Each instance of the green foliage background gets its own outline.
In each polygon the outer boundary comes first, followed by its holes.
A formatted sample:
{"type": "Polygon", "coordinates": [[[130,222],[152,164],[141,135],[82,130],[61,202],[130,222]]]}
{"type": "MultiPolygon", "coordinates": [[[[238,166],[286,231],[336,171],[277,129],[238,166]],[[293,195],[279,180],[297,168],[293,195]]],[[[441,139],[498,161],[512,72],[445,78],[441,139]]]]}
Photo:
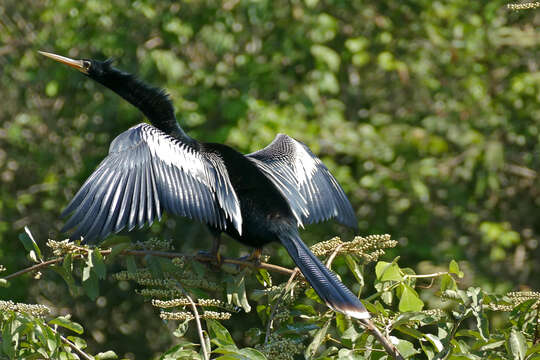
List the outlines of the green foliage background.
{"type": "MultiPolygon", "coordinates": [[[[389,233],[401,243],[392,255],[401,255],[400,264],[424,272],[456,258],[468,276],[462,281],[502,293],[519,287],[539,289],[540,189],[540,69],[540,13],[536,10],[516,12],[507,11],[505,1],[447,1],[239,0],[197,0],[180,2],[71,0],[29,1],[4,0],[0,6],[0,262],[11,271],[28,265],[16,236],[28,224],[42,245],[48,237],[61,239],[59,213],[106,153],[111,140],[124,129],[144,120],[138,112],[96,83],[37,54],[38,49],[78,58],[116,58],[116,65],[168,90],[174,102],[179,121],[192,136],[204,141],[224,142],[246,153],[266,146],[279,131],[305,142],[328,165],[345,189],[358,215],[361,234],[389,233]]],[[[71,312],[80,320],[91,316],[93,321],[84,325],[91,335],[90,346],[97,350],[103,346],[145,358],[168,347],[170,340],[153,309],[127,291],[131,284],[111,282],[94,303],[83,297],[71,297],[65,285],[51,273],[43,282],[22,278],[0,293],[0,298],[52,304],[61,312],[71,312]]],[[[169,218],[149,229],[128,235],[134,239],[157,236],[176,239],[177,250],[195,251],[211,244],[205,227],[187,220],[169,218]]],[[[302,235],[309,244],[335,233],[349,234],[333,223],[309,227],[302,235]]],[[[233,318],[227,325],[237,338],[251,320],[249,314],[233,318]]],[[[274,262],[291,265],[283,249],[269,247],[274,262]]],[[[236,254],[248,250],[229,241],[225,252],[236,254]]]]}

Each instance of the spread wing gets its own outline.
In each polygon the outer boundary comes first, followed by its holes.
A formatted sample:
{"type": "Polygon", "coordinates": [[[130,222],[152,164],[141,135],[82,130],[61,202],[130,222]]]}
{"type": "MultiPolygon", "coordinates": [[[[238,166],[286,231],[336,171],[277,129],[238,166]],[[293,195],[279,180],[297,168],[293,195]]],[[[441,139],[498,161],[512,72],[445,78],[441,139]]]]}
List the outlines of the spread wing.
{"type": "Polygon", "coordinates": [[[122,133],[111,142],[108,155],[84,184],[64,211],[61,216],[74,213],[61,231],[76,228],[72,238],[83,236],[86,242],[92,242],[103,238],[112,232],[118,232],[126,227],[129,231],[136,226],[142,227],[146,223],[151,224],[155,218],[161,219],[163,209],[174,214],[184,216],[204,222],[221,229],[225,229],[228,218],[241,234],[242,221],[239,202],[229,179],[225,165],[219,155],[214,153],[201,152],[147,124],[139,124],[122,133]]]}
{"type": "Polygon", "coordinates": [[[311,151],[306,145],[284,134],[278,134],[271,144],[261,150],[247,155],[280,190],[287,199],[292,210],[300,225],[323,221],[334,217],[343,224],[357,229],[357,219],[350,203],[341,187],[325,165],[311,151]]]}

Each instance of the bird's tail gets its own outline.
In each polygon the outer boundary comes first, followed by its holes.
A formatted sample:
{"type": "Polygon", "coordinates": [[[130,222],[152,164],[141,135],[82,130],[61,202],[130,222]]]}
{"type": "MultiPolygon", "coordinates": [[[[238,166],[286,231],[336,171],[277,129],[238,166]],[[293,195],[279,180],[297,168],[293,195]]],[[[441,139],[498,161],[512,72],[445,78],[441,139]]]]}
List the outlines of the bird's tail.
{"type": "Polygon", "coordinates": [[[370,314],[356,296],[341,282],[337,278],[309,249],[300,238],[297,232],[292,234],[283,234],[280,238],[281,243],[284,245],[288,252],[307,280],[322,300],[332,309],[358,319],[366,319],[370,318],[370,314]]]}

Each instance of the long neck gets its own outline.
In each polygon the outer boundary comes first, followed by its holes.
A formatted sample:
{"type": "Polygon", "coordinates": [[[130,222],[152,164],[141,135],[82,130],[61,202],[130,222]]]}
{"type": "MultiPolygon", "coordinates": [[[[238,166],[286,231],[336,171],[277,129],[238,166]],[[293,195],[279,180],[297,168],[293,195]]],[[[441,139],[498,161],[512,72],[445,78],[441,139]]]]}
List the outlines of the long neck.
{"type": "Polygon", "coordinates": [[[89,74],[90,77],[112,90],[136,107],[147,117],[154,126],[166,133],[187,143],[194,145],[196,141],[187,135],[179,125],[175,117],[173,104],[164,90],[149,85],[136,78],[134,75],[123,72],[113,67],[108,63],[104,63],[103,69],[97,74],[89,74]]]}

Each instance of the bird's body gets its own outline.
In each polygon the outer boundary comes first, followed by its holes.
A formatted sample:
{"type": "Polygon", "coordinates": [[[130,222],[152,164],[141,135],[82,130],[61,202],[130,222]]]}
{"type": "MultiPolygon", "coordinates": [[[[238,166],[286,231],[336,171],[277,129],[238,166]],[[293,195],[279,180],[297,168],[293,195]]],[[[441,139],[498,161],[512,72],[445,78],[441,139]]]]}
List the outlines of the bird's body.
{"type": "Polygon", "coordinates": [[[160,218],[164,210],[176,215],[186,216],[206,223],[214,234],[226,233],[243,244],[258,248],[272,242],[281,242],[320,297],[333,309],[361,319],[369,318],[369,314],[360,302],[310,251],[300,238],[297,227],[335,217],[344,224],[355,227],[356,219],[351,206],[339,184],[320,160],[303,144],[285,135],[279,134],[272,143],[265,148],[252,154],[244,155],[224,144],[198,142],[186,134],[177,123],[171,101],[162,90],[148,86],[131,75],[113,68],[110,63],[91,60],[74,60],[47,53],[43,54],[76,68],[112,90],[137,107],[148,117],[152,124],[138,124],[116,137],[111,144],[109,154],[85,183],[64,211],[72,216],[62,230],[76,228],[72,237],[82,236],[87,243],[101,240],[110,233],[142,226],[160,218]]]}

